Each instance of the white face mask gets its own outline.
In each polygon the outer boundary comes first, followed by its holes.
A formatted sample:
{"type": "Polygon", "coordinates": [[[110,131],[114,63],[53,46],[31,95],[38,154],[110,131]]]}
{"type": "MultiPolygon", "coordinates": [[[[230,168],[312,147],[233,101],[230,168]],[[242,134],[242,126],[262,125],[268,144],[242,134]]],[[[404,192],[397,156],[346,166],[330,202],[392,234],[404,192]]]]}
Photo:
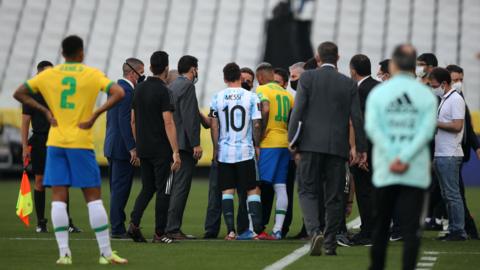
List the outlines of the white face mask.
{"type": "Polygon", "coordinates": [[[452,88],[459,92],[460,94],[463,90],[463,86],[462,82],[457,82],[452,84],[452,88]]]}
{"type": "Polygon", "coordinates": [[[441,97],[444,95],[444,89],[440,86],[438,87],[433,89],[433,92],[436,96],[441,97]]]}
{"type": "Polygon", "coordinates": [[[423,78],[426,74],[426,73],[423,66],[416,66],[416,70],[415,72],[417,77],[423,78]]]}

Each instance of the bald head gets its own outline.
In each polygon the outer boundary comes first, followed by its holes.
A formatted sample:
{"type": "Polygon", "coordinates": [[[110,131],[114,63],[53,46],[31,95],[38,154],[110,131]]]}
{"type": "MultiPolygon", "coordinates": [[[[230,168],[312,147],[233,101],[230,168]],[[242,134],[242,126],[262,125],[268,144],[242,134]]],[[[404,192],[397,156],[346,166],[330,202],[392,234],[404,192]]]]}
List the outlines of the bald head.
{"type": "Polygon", "coordinates": [[[400,72],[408,72],[415,73],[417,53],[415,48],[409,44],[401,44],[396,47],[392,55],[392,58],[389,64],[390,65],[390,69],[393,74],[400,72]]]}

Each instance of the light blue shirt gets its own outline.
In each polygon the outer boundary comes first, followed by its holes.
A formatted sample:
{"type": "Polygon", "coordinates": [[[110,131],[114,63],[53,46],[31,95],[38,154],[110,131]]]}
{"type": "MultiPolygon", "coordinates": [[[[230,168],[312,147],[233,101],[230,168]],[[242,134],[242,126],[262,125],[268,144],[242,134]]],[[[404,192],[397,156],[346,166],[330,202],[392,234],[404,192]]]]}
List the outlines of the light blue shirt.
{"type": "Polygon", "coordinates": [[[253,159],[255,154],[252,136],[252,120],[261,119],[261,113],[259,109],[260,105],[260,101],[257,95],[242,88],[227,88],[216,94],[213,98],[210,107],[212,116],[218,118],[219,124],[218,155],[218,161],[225,163],[235,163],[248,160],[253,159]]]}
{"type": "Polygon", "coordinates": [[[377,187],[383,187],[393,185],[403,185],[426,189],[431,183],[429,143],[433,137],[436,126],[437,99],[429,88],[421,83],[416,81],[414,77],[407,74],[398,74],[391,79],[374,88],[367,98],[365,120],[365,130],[373,145],[373,184],[377,187]],[[390,171],[390,164],[397,158],[409,165],[408,170],[402,174],[395,174],[390,171]]]}

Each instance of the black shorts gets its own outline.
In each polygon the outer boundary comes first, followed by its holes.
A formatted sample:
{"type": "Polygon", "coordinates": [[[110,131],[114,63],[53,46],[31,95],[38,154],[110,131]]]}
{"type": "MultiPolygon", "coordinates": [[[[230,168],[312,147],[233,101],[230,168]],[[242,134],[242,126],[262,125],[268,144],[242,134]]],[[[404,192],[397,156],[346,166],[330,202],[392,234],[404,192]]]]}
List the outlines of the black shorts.
{"type": "Polygon", "coordinates": [[[46,157],[46,153],[47,149],[46,145],[47,139],[47,135],[35,134],[34,134],[30,137],[29,142],[30,147],[31,145],[31,159],[32,173],[35,175],[44,175],[46,157]]]}
{"type": "Polygon", "coordinates": [[[255,161],[253,159],[249,160],[236,163],[226,163],[218,162],[218,168],[219,186],[222,191],[224,190],[238,188],[248,191],[256,188],[258,184],[257,179],[257,173],[255,161]]]}

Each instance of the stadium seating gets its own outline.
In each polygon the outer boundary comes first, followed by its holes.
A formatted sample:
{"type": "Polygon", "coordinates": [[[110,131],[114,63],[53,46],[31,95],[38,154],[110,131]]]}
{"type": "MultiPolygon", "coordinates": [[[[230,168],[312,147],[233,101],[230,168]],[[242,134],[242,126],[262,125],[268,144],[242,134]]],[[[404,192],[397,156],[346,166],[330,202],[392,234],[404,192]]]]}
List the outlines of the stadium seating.
{"type": "MultiPolygon", "coordinates": [[[[62,62],[58,46],[63,36],[70,34],[78,34],[84,38],[86,46],[86,63],[102,70],[111,78],[116,79],[121,76],[121,65],[127,56],[135,56],[148,63],[149,55],[155,50],[164,48],[170,55],[170,68],[175,69],[179,57],[184,54],[192,54],[199,58],[200,66],[197,93],[201,106],[207,106],[213,93],[223,87],[221,69],[226,62],[235,61],[241,65],[253,67],[262,60],[265,20],[271,17],[271,10],[281,0],[241,0],[237,1],[223,0],[73,0],[17,0],[19,1],[0,1],[0,104],[0,108],[19,107],[10,96],[16,86],[35,73],[35,63],[44,59],[57,63],[62,62]]],[[[467,101],[474,110],[480,108],[480,92],[476,91],[480,86],[480,63],[474,58],[478,50],[480,19],[480,3],[475,0],[454,1],[438,0],[438,7],[435,0],[398,0],[347,0],[339,1],[318,0],[308,2],[305,10],[313,20],[312,39],[314,46],[325,40],[334,40],[339,44],[341,57],[339,65],[341,71],[348,74],[348,59],[359,51],[370,56],[375,69],[377,63],[388,55],[397,43],[410,41],[422,52],[435,51],[439,57],[439,65],[459,62],[465,69],[466,75],[465,84],[467,101]],[[461,32],[457,27],[461,18],[461,32]]]]}

